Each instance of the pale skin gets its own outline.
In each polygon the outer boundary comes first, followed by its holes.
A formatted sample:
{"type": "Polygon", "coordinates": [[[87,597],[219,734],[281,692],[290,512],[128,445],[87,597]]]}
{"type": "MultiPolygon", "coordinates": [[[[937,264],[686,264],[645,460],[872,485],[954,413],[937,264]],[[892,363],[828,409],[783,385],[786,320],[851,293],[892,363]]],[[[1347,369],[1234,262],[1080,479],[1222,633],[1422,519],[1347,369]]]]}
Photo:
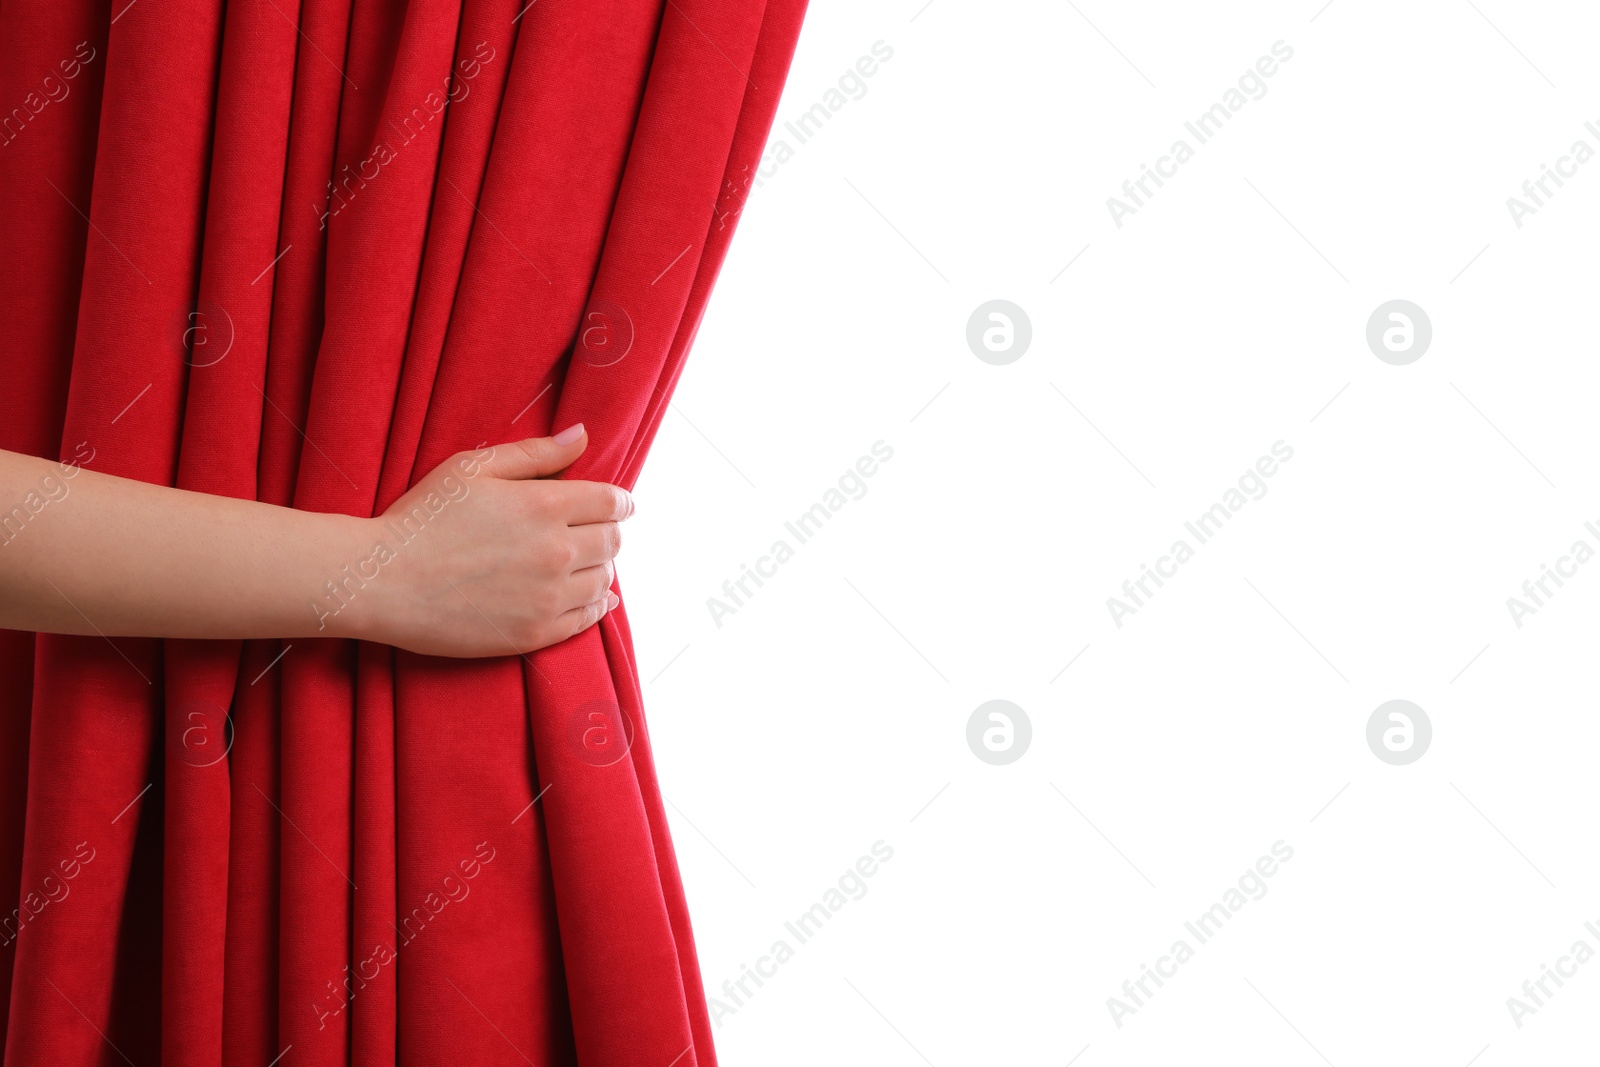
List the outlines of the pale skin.
{"type": "Polygon", "coordinates": [[[531,439],[460,454],[441,464],[377,519],[324,514],[158,486],[0,450],[0,628],[77,635],[231,639],[357,638],[426,654],[467,658],[525,653],[560,642],[593,625],[618,604],[611,590],[622,522],[635,510],[631,496],[616,485],[554,478],[577,459],[589,441],[581,424],[549,438],[531,439]]]}

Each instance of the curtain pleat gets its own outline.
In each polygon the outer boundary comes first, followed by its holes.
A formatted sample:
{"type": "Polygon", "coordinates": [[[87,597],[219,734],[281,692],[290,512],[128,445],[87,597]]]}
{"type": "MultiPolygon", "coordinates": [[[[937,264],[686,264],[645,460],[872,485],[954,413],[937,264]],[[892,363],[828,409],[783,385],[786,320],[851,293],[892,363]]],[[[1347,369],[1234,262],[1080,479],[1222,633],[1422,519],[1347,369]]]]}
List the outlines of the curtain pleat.
{"type": "MultiPolygon", "coordinates": [[[[450,455],[586,423],[592,443],[570,475],[632,486],[677,381],[769,129],[804,12],[797,0],[0,0],[0,317],[0,446],[159,484],[359,517],[377,514],[450,455]]],[[[323,1064],[549,1063],[683,1067],[716,1063],[688,913],[666,824],[624,606],[577,638],[527,656],[454,662],[346,640],[205,641],[0,634],[0,1003],[6,1063],[323,1064]]]]}

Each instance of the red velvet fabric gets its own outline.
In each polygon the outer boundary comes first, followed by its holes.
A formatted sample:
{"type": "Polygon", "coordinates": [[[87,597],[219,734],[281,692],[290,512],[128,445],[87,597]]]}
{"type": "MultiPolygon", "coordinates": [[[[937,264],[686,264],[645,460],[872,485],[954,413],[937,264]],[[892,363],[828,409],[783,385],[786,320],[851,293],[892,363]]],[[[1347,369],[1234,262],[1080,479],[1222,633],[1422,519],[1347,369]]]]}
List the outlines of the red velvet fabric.
{"type": "MultiPolygon", "coordinates": [[[[587,423],[592,444],[571,475],[632,485],[659,424],[750,185],[800,28],[800,0],[0,0],[0,445],[118,475],[319,511],[374,515],[450,454],[587,423]]],[[[575,639],[524,658],[449,662],[346,641],[169,641],[0,634],[0,1004],[6,1064],[330,1065],[523,1063],[688,1067],[716,1062],[686,908],[657,786],[624,609],[575,639]]],[[[22,536],[49,536],[45,513],[22,536]]]]}

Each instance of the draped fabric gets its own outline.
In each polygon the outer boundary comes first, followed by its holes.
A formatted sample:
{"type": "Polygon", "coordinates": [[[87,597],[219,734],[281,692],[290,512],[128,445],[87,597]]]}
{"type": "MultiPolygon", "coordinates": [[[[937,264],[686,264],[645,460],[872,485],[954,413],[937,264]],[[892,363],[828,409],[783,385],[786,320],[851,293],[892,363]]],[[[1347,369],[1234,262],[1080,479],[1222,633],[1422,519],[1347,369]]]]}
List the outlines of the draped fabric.
{"type": "MultiPolygon", "coordinates": [[[[0,447],[134,479],[324,512],[375,516],[447,457],[585,422],[592,443],[569,476],[632,485],[664,412],[749,189],[800,27],[800,0],[0,0],[0,447]]],[[[348,640],[170,641],[0,633],[0,1009],[6,1064],[326,1065],[523,1063],[689,1067],[716,1063],[687,912],[655,774],[624,606],[578,637],[524,657],[449,662],[348,640]]],[[[71,493],[26,516],[20,536],[48,537],[49,509],[73,507],[71,493]]],[[[321,611],[361,595],[361,580],[339,574],[321,611]]]]}

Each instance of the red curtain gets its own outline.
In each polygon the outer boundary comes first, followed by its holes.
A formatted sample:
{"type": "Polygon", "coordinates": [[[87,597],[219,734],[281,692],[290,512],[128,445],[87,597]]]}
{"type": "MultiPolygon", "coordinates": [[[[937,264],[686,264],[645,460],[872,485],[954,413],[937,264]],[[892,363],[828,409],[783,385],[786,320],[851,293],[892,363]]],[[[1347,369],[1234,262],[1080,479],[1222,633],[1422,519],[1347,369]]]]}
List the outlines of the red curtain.
{"type": "MultiPolygon", "coordinates": [[[[151,482],[323,511],[373,516],[449,455],[586,422],[592,442],[572,475],[631,486],[658,426],[750,186],[799,30],[801,0],[0,0],[0,446],[151,482]]],[[[575,639],[526,657],[450,662],[347,641],[165,641],[0,634],[0,1005],[6,1064],[562,1064],[688,1067],[715,1063],[688,917],[650,752],[624,609],[575,639]]]]}

